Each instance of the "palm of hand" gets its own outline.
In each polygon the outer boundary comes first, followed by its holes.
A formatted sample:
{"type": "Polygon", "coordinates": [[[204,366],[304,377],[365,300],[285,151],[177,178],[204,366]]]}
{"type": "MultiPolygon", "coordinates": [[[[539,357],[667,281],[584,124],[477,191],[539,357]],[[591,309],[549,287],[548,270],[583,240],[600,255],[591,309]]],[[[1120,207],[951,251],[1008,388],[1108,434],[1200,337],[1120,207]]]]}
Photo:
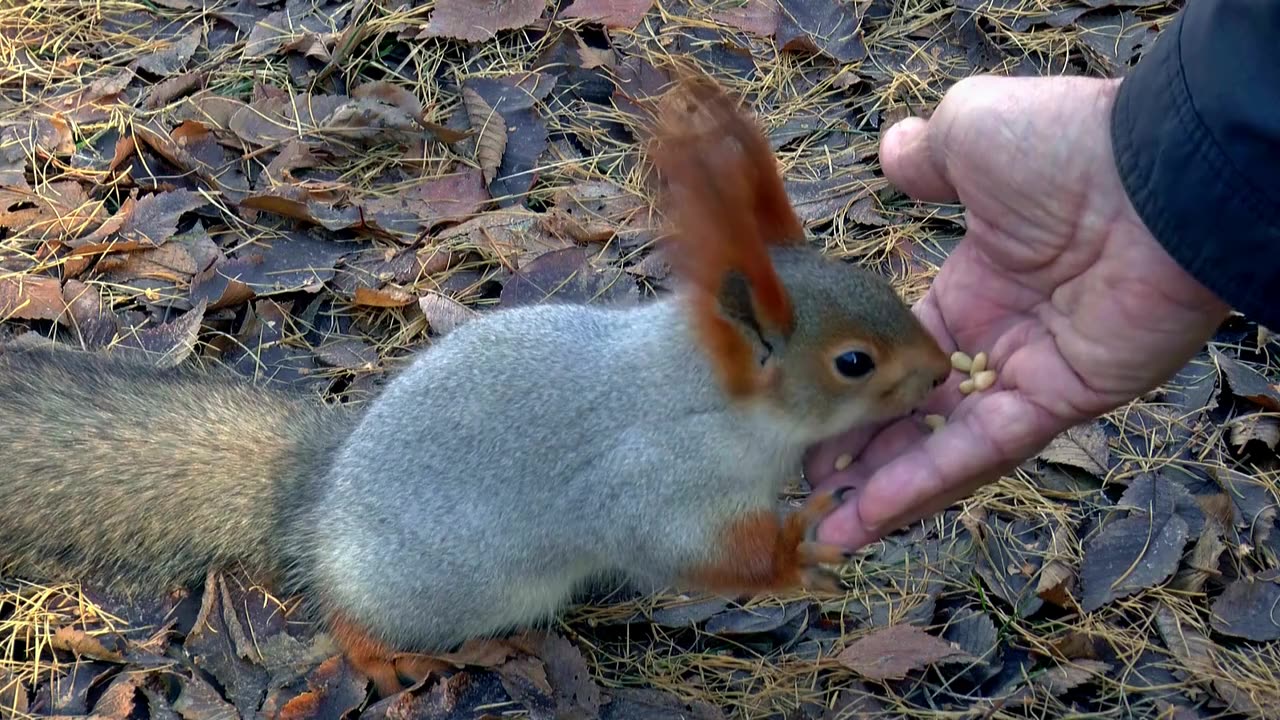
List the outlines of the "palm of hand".
{"type": "Polygon", "coordinates": [[[1114,83],[1080,78],[1028,79],[981,78],[954,88],[928,124],[912,120],[886,141],[882,158],[887,176],[910,194],[929,200],[959,199],[966,206],[967,236],[947,260],[916,311],[946,350],[986,351],[999,379],[992,389],[964,397],[959,391],[959,372],[923,408],[949,417],[946,428],[932,435],[915,420],[898,421],[875,434],[858,430],[819,446],[806,463],[806,475],[815,486],[856,484],[854,497],[821,525],[818,539],[857,548],[904,523],[936,512],[1014,467],[1068,427],[1117,406],[1155,386],[1179,368],[1204,343],[1227,309],[1178,267],[1147,232],[1127,199],[1112,159],[1107,124],[1114,83]],[[834,471],[835,457],[848,452],[859,459],[845,471],[834,471]]]}

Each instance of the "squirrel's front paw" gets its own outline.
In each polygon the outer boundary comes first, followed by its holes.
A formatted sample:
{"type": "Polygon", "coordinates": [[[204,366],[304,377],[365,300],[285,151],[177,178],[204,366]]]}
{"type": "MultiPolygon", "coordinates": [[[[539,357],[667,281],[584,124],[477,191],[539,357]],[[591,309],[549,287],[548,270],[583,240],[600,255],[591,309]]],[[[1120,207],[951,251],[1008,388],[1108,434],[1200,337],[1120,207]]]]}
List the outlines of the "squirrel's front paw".
{"type": "Polygon", "coordinates": [[[700,588],[716,592],[752,593],[789,591],[802,588],[814,591],[842,592],[848,589],[837,575],[823,566],[847,562],[851,554],[839,547],[816,542],[812,538],[820,521],[842,503],[846,489],[817,491],[796,511],[784,517],[772,509],[756,511],[736,519],[727,526],[708,562],[691,570],[686,578],[700,588]]]}
{"type": "Polygon", "coordinates": [[[821,592],[845,592],[850,588],[837,574],[822,566],[844,564],[850,559],[851,553],[838,546],[816,542],[813,538],[821,521],[843,503],[845,494],[853,488],[844,487],[831,490],[815,491],[799,509],[788,516],[784,524],[782,548],[794,547],[794,564],[799,584],[809,590],[821,592]]]}

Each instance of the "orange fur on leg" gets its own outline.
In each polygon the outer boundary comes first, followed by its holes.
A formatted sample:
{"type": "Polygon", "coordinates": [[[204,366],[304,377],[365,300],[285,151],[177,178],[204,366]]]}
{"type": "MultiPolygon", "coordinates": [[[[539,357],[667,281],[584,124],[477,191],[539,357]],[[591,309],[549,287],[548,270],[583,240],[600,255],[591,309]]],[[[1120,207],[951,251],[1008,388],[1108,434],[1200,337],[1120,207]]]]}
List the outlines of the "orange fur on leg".
{"type": "Polygon", "coordinates": [[[402,686],[396,667],[396,654],[382,643],[374,639],[360,627],[343,617],[334,614],[329,620],[329,629],[335,641],[342,650],[353,668],[373,681],[380,697],[386,697],[400,691],[402,686]]]}
{"type": "Polygon", "coordinates": [[[837,577],[819,566],[847,561],[849,555],[840,547],[807,541],[808,531],[840,503],[840,490],[815,493],[803,507],[784,518],[769,510],[762,510],[737,519],[726,528],[715,559],[687,573],[687,580],[702,589],[713,592],[751,594],[805,588],[830,591],[841,590],[842,584],[837,577]]]}

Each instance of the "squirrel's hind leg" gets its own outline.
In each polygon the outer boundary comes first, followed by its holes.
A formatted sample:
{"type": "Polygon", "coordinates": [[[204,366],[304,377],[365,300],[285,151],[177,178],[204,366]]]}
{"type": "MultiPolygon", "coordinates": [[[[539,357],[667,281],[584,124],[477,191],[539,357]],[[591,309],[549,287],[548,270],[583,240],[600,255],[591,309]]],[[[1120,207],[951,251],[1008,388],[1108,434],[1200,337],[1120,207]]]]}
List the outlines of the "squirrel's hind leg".
{"type": "Polygon", "coordinates": [[[384,698],[403,690],[402,677],[415,684],[434,672],[439,672],[449,668],[449,663],[428,656],[402,653],[396,651],[374,638],[355,623],[337,614],[332,614],[327,623],[331,634],[353,668],[373,681],[379,697],[384,698]]]}
{"type": "Polygon", "coordinates": [[[686,572],[686,580],[702,589],[714,592],[754,593],[783,591],[802,588],[818,591],[838,592],[847,588],[840,578],[822,566],[846,562],[850,555],[842,548],[808,540],[819,521],[840,505],[847,487],[833,490],[814,492],[799,510],[782,517],[773,510],[761,510],[736,518],[724,530],[710,560],[686,572]]]}

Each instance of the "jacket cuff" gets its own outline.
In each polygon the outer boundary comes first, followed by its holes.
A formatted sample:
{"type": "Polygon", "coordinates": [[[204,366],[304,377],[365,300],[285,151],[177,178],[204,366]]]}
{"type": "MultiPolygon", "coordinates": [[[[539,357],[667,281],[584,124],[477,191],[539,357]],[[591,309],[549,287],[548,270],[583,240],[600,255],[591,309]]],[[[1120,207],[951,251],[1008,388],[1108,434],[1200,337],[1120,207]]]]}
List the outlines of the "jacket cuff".
{"type": "Polygon", "coordinates": [[[1112,140],[1118,171],[1132,205],[1155,238],[1184,270],[1224,301],[1260,324],[1280,329],[1280,302],[1276,302],[1275,289],[1280,283],[1280,207],[1257,182],[1280,148],[1280,130],[1263,115],[1276,112],[1267,97],[1276,93],[1264,83],[1242,82],[1230,73],[1242,63],[1267,62],[1280,65],[1280,55],[1267,47],[1275,38],[1258,39],[1269,27],[1244,28],[1242,18],[1232,18],[1233,23],[1219,23],[1212,0],[1199,0],[1183,10],[1120,84],[1111,119],[1112,140]]]}

